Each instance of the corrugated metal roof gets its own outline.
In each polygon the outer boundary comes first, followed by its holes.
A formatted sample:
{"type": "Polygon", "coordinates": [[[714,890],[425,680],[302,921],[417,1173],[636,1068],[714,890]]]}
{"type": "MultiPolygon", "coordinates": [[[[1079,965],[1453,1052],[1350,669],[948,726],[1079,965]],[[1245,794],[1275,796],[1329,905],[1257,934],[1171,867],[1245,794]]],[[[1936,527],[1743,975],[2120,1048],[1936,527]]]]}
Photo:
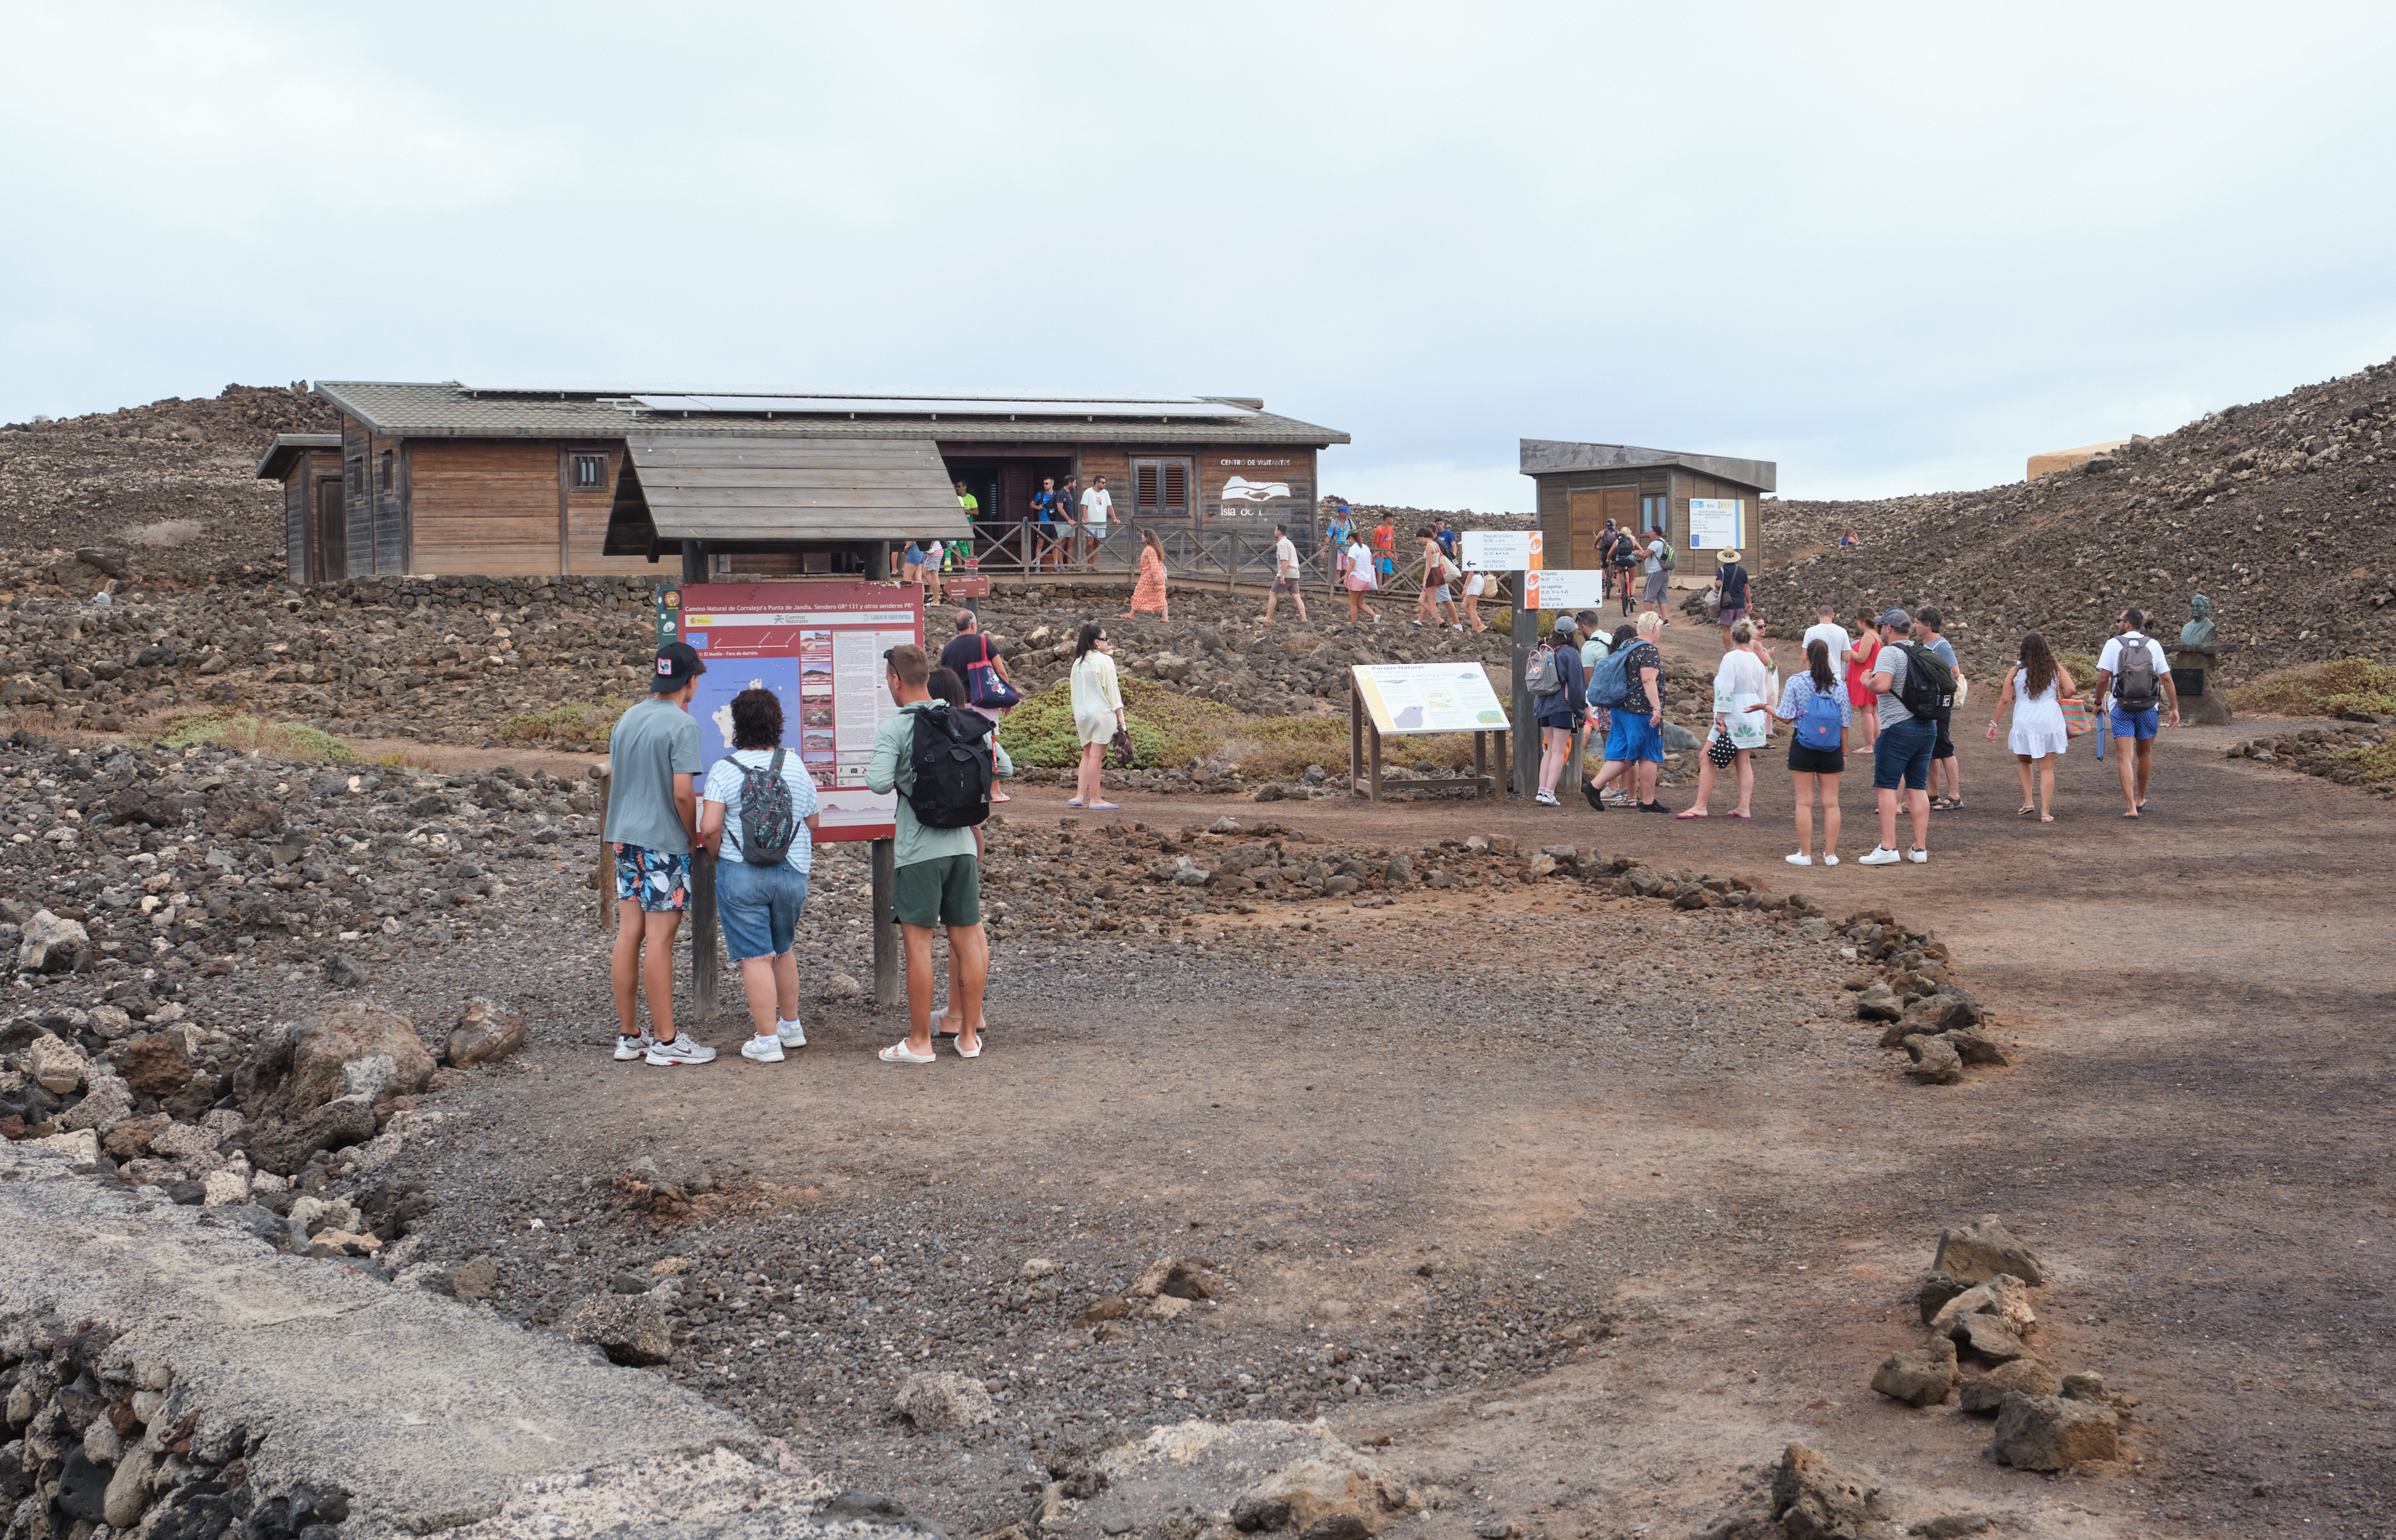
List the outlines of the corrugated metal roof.
{"type": "Polygon", "coordinates": [[[1628,445],[1522,439],[1520,443],[1520,472],[1532,474],[1674,465],[1766,492],[1777,491],[1777,462],[1696,454],[1628,445]]]}
{"type": "Polygon", "coordinates": [[[934,445],[923,440],[748,438],[641,435],[626,439],[627,461],[619,476],[605,549],[610,555],[649,555],[697,539],[714,549],[741,544],[970,538],[971,531],[934,445]]]}
{"type": "Polygon", "coordinates": [[[255,474],[260,479],[283,479],[288,474],[291,465],[302,454],[313,451],[338,450],[342,446],[340,434],[284,433],[276,435],[258,463],[255,474]]]}
{"type": "MultiPolygon", "coordinates": [[[[906,407],[901,414],[848,418],[846,405],[803,417],[672,416],[640,406],[632,393],[605,397],[586,392],[478,394],[455,382],[319,381],[316,393],[379,433],[407,437],[468,437],[615,440],[637,433],[656,437],[820,438],[988,442],[1119,443],[1143,445],[1262,444],[1323,446],[1351,442],[1347,432],[1232,404],[1218,404],[1232,416],[1167,421],[1125,418],[998,418],[987,416],[933,418],[921,401],[885,397],[906,407]]],[[[1109,398],[1087,395],[1077,399],[1092,407],[1109,398]]]]}

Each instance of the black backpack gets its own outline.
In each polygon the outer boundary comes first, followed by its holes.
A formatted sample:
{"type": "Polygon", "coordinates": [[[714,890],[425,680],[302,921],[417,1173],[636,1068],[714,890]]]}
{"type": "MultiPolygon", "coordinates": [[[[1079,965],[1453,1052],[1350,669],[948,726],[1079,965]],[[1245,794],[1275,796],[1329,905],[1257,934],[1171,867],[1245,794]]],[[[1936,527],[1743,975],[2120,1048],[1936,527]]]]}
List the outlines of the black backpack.
{"type": "Polygon", "coordinates": [[[742,776],[739,807],[741,822],[740,855],[746,864],[768,867],[779,866],[786,860],[799,826],[791,791],[782,771],[787,750],[778,746],[767,767],[756,767],[736,764],[742,776]]]}
{"type": "Polygon", "coordinates": [[[910,758],[914,778],[908,799],[919,823],[926,828],[952,829],[981,825],[989,816],[994,776],[994,754],[987,739],[995,725],[985,716],[940,703],[915,710],[910,758]]]}
{"type": "Polygon", "coordinates": [[[1949,720],[1954,701],[1955,682],[1952,670],[1925,646],[1915,643],[1897,643],[1897,646],[1910,659],[1906,681],[1898,696],[1899,702],[1913,717],[1942,723],[1949,720]]]}

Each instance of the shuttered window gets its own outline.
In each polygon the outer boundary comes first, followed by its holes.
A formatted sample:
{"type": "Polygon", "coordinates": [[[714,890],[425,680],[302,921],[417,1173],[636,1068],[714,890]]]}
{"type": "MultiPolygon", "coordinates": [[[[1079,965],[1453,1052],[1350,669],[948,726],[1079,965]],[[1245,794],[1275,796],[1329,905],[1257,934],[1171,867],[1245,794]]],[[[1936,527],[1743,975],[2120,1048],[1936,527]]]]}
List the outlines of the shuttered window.
{"type": "Polygon", "coordinates": [[[577,490],[591,490],[605,486],[606,459],[605,454],[576,454],[571,457],[571,486],[577,490]]]}
{"type": "Polygon", "coordinates": [[[1167,519],[1188,518],[1191,513],[1190,461],[1182,459],[1135,459],[1132,463],[1135,497],[1135,516],[1167,519]]]}

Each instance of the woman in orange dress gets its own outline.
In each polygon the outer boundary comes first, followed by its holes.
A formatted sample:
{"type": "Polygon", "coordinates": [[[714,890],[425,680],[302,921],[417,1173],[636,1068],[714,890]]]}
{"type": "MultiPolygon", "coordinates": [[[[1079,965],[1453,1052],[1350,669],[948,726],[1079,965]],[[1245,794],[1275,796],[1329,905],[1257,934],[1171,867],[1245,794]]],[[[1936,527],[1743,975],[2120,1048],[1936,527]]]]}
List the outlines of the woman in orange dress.
{"type": "Polygon", "coordinates": [[[1131,618],[1141,613],[1151,613],[1161,620],[1170,620],[1166,591],[1166,570],[1160,542],[1153,530],[1142,529],[1140,535],[1143,543],[1138,575],[1128,610],[1123,618],[1131,618]]]}

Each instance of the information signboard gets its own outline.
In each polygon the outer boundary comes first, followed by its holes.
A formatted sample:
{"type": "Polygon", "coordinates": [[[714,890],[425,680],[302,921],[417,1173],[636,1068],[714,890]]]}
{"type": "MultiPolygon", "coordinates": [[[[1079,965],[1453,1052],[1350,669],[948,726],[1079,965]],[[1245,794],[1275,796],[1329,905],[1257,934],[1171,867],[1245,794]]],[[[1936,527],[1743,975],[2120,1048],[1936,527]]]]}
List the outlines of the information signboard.
{"type": "Polygon", "coordinates": [[[1744,499],[1708,499],[1692,498],[1689,501],[1689,536],[1692,551],[1709,555],[1724,548],[1734,547],[1744,549],[1742,535],[1744,499]]]}
{"type": "Polygon", "coordinates": [[[1525,605],[1532,610],[1568,611],[1599,607],[1604,602],[1604,571],[1600,568],[1532,570],[1525,574],[1525,605]]]}
{"type": "Polygon", "coordinates": [[[1542,537],[1538,531],[1467,530],[1461,534],[1461,564],[1466,571],[1512,572],[1538,568],[1542,537]]]}
{"type": "Polygon", "coordinates": [[[1431,664],[1352,666],[1352,672],[1358,692],[1378,732],[1393,735],[1507,730],[1510,724],[1480,664],[1468,661],[1431,664]]]}
{"type": "Polygon", "coordinates": [[[821,816],[816,838],[820,841],[888,839],[895,836],[895,793],[872,793],[864,783],[876,728],[898,709],[886,687],[886,649],[923,640],[924,589],[915,583],[816,580],[780,583],[687,585],[679,590],[679,635],[707,660],[690,712],[700,722],[705,768],[731,750],[731,698],[752,685],[770,689],[783,700],[785,749],[797,755],[816,783],[821,816]]]}

